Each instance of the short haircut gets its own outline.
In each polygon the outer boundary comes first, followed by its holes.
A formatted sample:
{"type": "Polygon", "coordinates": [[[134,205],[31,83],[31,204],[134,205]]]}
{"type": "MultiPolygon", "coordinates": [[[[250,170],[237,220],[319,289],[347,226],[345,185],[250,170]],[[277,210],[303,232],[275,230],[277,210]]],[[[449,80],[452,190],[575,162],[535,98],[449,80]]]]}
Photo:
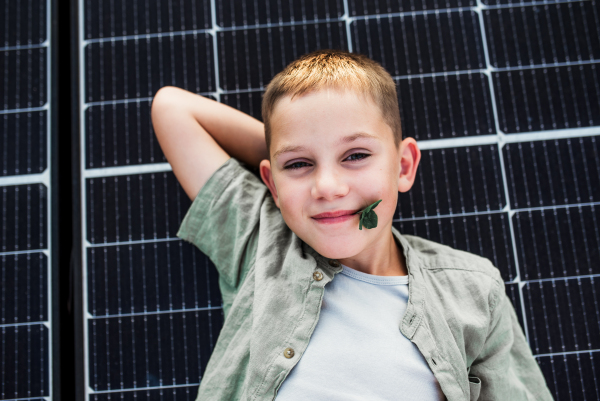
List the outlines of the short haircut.
{"type": "Polygon", "coordinates": [[[270,121],[276,103],[280,98],[290,95],[292,100],[295,96],[329,87],[354,90],[371,98],[379,108],[384,121],[392,130],[394,137],[394,143],[397,148],[402,139],[402,131],[396,85],[390,74],[377,62],[363,55],[340,50],[321,49],[302,56],[288,65],[285,69],[277,74],[267,86],[262,101],[262,116],[265,128],[265,138],[270,157],[271,132],[270,121]]]}

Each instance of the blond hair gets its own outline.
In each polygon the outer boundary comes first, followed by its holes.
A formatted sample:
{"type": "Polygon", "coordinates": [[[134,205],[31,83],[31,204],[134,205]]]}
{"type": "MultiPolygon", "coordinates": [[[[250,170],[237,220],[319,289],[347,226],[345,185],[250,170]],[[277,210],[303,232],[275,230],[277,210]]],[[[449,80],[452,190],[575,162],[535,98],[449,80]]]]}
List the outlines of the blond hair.
{"type": "Polygon", "coordinates": [[[353,90],[371,98],[379,107],[384,121],[392,130],[396,148],[402,139],[402,132],[396,85],[389,73],[377,62],[363,55],[356,54],[341,50],[322,49],[302,56],[288,65],[285,69],[277,74],[267,86],[262,101],[262,116],[264,124],[266,144],[270,156],[271,132],[270,121],[276,102],[284,96],[291,95],[291,99],[300,95],[327,87],[353,90]]]}

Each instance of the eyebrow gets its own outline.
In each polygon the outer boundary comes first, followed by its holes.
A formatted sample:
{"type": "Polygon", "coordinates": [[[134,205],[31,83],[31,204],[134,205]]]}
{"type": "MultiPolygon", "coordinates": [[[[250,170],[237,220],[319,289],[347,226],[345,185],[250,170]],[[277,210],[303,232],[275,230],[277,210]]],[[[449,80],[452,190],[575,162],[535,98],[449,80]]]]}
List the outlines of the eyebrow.
{"type": "MultiPolygon", "coordinates": [[[[379,140],[378,136],[364,132],[358,132],[348,136],[343,137],[338,140],[337,144],[343,144],[350,143],[357,140],[362,138],[365,139],[372,139],[379,140]]],[[[275,159],[281,155],[285,153],[293,152],[297,152],[306,150],[306,147],[300,146],[289,145],[283,147],[273,154],[273,159],[275,159]]]]}

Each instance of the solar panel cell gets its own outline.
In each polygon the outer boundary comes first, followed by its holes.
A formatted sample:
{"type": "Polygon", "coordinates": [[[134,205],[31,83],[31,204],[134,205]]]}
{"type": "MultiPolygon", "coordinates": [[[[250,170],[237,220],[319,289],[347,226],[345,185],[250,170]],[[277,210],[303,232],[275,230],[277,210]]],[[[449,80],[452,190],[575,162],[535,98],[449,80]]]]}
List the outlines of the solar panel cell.
{"type": "Polygon", "coordinates": [[[48,258],[43,252],[33,252],[20,254],[4,254],[0,256],[0,268],[2,284],[1,291],[0,324],[12,324],[37,322],[49,320],[48,305],[48,258]]]}
{"type": "Polygon", "coordinates": [[[423,140],[447,138],[466,136],[495,134],[494,118],[488,80],[484,73],[470,73],[463,74],[452,74],[441,76],[399,79],[397,88],[403,128],[403,137],[412,137],[418,140],[423,140]]]}
{"type": "Polygon", "coordinates": [[[174,238],[179,226],[191,202],[171,172],[138,175],[91,178],[87,180],[87,238],[92,244],[125,241],[150,240],[169,238],[174,238]]]}
{"type": "Polygon", "coordinates": [[[43,249],[47,248],[47,188],[42,184],[29,184],[0,187],[0,214],[2,221],[2,225],[0,233],[0,252],[31,250],[43,249]]]}
{"type": "Polygon", "coordinates": [[[222,31],[217,34],[219,53],[219,86],[224,90],[229,91],[236,90],[261,89],[265,87],[274,75],[284,69],[286,65],[300,56],[314,50],[324,48],[347,49],[346,31],[344,22],[325,22],[327,23],[309,24],[240,30],[222,31]]]}
{"type": "Polygon", "coordinates": [[[7,113],[2,115],[2,121],[0,125],[0,153],[1,157],[0,166],[0,176],[7,176],[29,174],[38,174],[43,172],[47,167],[47,111],[37,111],[18,113],[7,113]]]}
{"type": "Polygon", "coordinates": [[[498,154],[498,149],[496,145],[488,146],[464,147],[445,149],[425,150],[421,152],[421,159],[414,184],[410,191],[399,194],[398,218],[433,217],[455,214],[500,210],[505,206],[504,192],[498,154]]]}
{"type": "Polygon", "coordinates": [[[3,79],[0,80],[0,94],[2,94],[3,101],[0,105],[0,110],[27,108],[43,106],[47,100],[46,73],[47,75],[47,50],[44,46],[39,48],[34,48],[4,51],[0,51],[0,63],[3,67],[3,79]]]}
{"type": "Polygon", "coordinates": [[[223,323],[222,308],[205,310],[92,319],[88,320],[90,371],[90,387],[96,391],[165,386],[196,384],[202,375],[223,323]]]}
{"type": "Polygon", "coordinates": [[[190,244],[180,240],[125,245],[93,247],[87,249],[88,271],[87,275],[89,296],[88,305],[89,313],[94,317],[162,311],[207,308],[220,308],[222,302],[218,285],[218,274],[211,260],[190,244]]]}
{"type": "Polygon", "coordinates": [[[211,33],[195,33],[184,35],[180,34],[166,37],[145,37],[126,40],[96,42],[90,43],[84,49],[86,65],[99,67],[86,70],[86,101],[91,102],[150,97],[154,95],[162,86],[169,85],[184,87],[197,93],[215,90],[213,50],[211,33]]]}
{"type": "Polygon", "coordinates": [[[481,34],[477,13],[473,11],[436,12],[420,14],[405,14],[398,17],[393,17],[358,19],[349,24],[352,34],[353,50],[380,62],[392,76],[458,71],[472,69],[484,68],[485,62],[480,40],[481,34]]]}
{"type": "Polygon", "coordinates": [[[147,2],[143,1],[111,0],[86,0],[85,13],[85,25],[86,39],[102,38],[119,36],[151,34],[165,32],[205,29],[211,29],[211,0],[190,0],[147,2]]]}

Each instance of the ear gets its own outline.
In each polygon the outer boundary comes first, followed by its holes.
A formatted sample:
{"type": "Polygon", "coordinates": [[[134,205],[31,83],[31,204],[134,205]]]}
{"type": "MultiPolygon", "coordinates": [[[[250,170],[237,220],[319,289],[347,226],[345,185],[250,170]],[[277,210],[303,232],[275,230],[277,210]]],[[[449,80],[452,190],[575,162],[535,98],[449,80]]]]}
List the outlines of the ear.
{"type": "Polygon", "coordinates": [[[414,138],[406,137],[399,145],[399,154],[401,171],[400,172],[398,188],[399,192],[406,192],[413,186],[419,162],[421,157],[421,153],[414,138]]]}
{"type": "Polygon", "coordinates": [[[278,199],[277,190],[274,183],[271,167],[270,161],[264,158],[260,163],[259,168],[261,177],[266,186],[268,187],[272,195],[274,200],[277,207],[280,208],[278,199]]]}

